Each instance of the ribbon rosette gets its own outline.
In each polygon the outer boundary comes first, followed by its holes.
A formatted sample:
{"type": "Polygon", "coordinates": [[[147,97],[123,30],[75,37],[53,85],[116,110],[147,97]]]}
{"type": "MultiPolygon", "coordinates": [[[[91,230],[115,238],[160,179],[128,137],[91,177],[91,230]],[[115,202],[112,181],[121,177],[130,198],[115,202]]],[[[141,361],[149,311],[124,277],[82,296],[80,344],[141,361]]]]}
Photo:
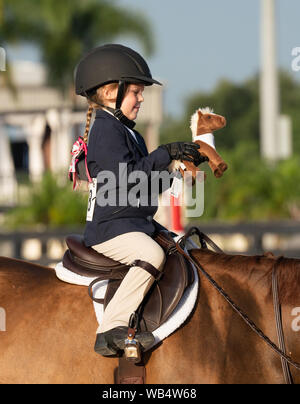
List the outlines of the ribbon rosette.
{"type": "Polygon", "coordinates": [[[80,154],[84,152],[85,164],[86,171],[87,177],[89,182],[92,182],[92,180],[89,173],[87,165],[87,146],[82,137],[80,136],[76,142],[73,145],[71,152],[72,157],[69,169],[69,177],[72,182],[73,180],[73,191],[76,187],[76,184],[78,176],[76,169],[76,164],[78,163],[80,154]]]}

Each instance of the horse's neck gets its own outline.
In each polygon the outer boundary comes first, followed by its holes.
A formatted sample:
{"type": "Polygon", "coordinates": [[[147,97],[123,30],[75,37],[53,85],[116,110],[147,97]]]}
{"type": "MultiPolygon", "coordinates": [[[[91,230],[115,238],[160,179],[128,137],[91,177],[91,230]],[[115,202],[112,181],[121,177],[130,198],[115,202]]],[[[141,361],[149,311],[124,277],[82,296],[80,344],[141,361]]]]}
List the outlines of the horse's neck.
{"type": "Polygon", "coordinates": [[[192,127],[192,131],[193,141],[195,141],[199,140],[207,144],[216,150],[213,129],[209,128],[207,124],[205,125],[198,121],[196,125],[194,124],[192,127]]]}
{"type": "Polygon", "coordinates": [[[215,144],[213,132],[209,132],[209,133],[198,134],[198,132],[196,136],[193,137],[193,139],[194,141],[199,140],[204,142],[215,149],[215,144]]]}

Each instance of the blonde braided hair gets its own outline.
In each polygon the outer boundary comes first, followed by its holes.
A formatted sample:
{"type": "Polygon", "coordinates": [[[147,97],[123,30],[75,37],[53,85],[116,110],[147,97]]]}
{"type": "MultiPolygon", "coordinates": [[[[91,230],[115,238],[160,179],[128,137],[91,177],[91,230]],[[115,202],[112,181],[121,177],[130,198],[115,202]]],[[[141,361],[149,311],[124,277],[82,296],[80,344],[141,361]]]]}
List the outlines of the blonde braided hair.
{"type": "MultiPolygon", "coordinates": [[[[118,85],[118,83],[110,83],[98,88],[95,94],[91,96],[88,100],[89,107],[87,111],[85,132],[83,138],[84,141],[87,145],[90,126],[91,120],[94,108],[95,109],[102,109],[100,104],[104,104],[106,100],[103,96],[103,90],[107,88],[112,91],[115,90],[117,91],[118,85]]],[[[112,100],[114,101],[117,99],[113,98],[112,100]]]]}
{"type": "Polygon", "coordinates": [[[89,105],[89,107],[87,111],[86,117],[86,121],[85,132],[83,138],[83,140],[87,145],[89,133],[90,127],[90,125],[94,108],[92,105],[89,105]]]}

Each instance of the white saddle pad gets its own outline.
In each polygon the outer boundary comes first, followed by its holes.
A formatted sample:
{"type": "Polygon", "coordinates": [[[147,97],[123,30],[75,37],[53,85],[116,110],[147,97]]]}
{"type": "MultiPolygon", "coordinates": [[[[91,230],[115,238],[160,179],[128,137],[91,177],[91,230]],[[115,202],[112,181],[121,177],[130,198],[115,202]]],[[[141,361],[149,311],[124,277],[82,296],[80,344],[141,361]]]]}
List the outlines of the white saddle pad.
{"type": "MultiPolygon", "coordinates": [[[[197,298],[198,293],[199,281],[198,273],[195,267],[193,267],[195,282],[186,289],[179,303],[171,315],[166,322],[153,332],[155,339],[154,346],[163,340],[171,334],[184,323],[194,308],[197,298]]],[[[78,285],[88,286],[95,278],[85,277],[72,272],[63,266],[62,262],[59,262],[55,268],[56,274],[59,279],[65,282],[78,285]]],[[[96,298],[104,298],[108,282],[107,280],[96,283],[93,288],[93,296],[96,298]]],[[[103,304],[98,303],[93,301],[94,308],[97,320],[100,326],[103,316],[103,304]]],[[[199,248],[195,243],[190,240],[188,240],[187,244],[189,248],[199,248]]],[[[188,249],[185,250],[188,254],[188,249]]]]}

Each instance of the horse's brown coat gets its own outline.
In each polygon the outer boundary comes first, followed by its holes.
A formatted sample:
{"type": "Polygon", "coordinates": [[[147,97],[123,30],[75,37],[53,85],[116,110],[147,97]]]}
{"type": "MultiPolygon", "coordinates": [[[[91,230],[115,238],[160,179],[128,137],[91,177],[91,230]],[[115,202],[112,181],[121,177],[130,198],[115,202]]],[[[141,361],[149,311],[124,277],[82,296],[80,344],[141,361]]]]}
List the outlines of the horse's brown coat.
{"type": "Polygon", "coordinates": [[[97,323],[91,302],[85,287],[66,284],[57,279],[53,270],[20,261],[0,258],[0,306],[6,310],[6,332],[0,332],[0,383],[113,383],[113,371],[117,364],[117,359],[105,359],[94,353],[93,348],[97,323]]]}
{"type": "MultiPolygon", "coordinates": [[[[55,276],[53,270],[27,263],[0,257],[0,306],[5,309],[7,318],[7,332],[0,332],[0,383],[113,383],[113,372],[118,363],[117,359],[103,358],[93,351],[97,321],[85,287],[69,285],[58,280],[55,276]]],[[[206,280],[201,275],[201,286],[197,306],[190,321],[178,331],[163,342],[149,357],[146,369],[148,383],[284,383],[279,357],[257,337],[206,280]]],[[[233,256],[198,250],[193,253],[199,262],[249,316],[273,341],[277,343],[270,287],[270,275],[274,259],[266,257],[255,257],[233,256]]],[[[291,309],[300,306],[299,260],[285,259],[279,269],[279,280],[283,305],[283,321],[288,353],[299,363],[300,357],[299,334],[291,329],[291,309]]],[[[300,383],[300,372],[291,368],[295,382],[300,383]]]]}

